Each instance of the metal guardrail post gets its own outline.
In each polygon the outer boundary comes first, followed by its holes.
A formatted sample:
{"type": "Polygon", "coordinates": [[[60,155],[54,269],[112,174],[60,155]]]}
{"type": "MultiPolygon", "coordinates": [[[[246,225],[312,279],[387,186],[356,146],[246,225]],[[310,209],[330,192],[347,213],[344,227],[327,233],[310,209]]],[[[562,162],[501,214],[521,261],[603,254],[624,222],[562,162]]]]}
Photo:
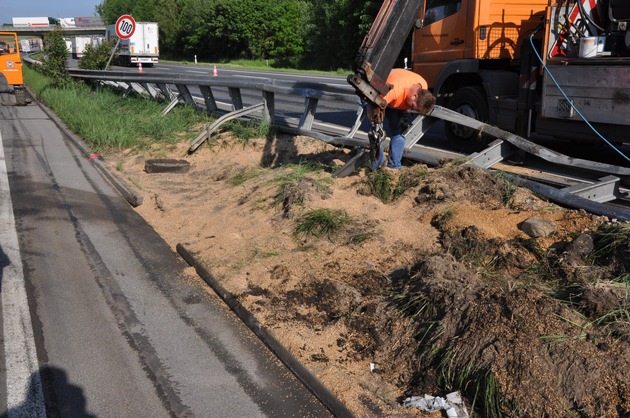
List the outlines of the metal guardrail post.
{"type": "Polygon", "coordinates": [[[179,94],[178,96],[174,97],[164,110],[161,112],[161,116],[165,116],[166,115],[174,108],[178,105],[181,97],[179,94]]]}
{"type": "Polygon", "coordinates": [[[196,105],[196,103],[189,89],[187,84],[183,84],[177,83],[175,85],[179,92],[179,96],[184,100],[185,104],[194,105],[196,105]]]}
{"type": "Polygon", "coordinates": [[[275,98],[273,92],[263,91],[263,101],[264,105],[263,114],[263,121],[271,125],[274,124],[275,120],[274,116],[275,112],[275,98]]]}
{"type": "Polygon", "coordinates": [[[157,88],[161,91],[167,101],[172,101],[178,95],[175,95],[168,85],[164,83],[156,83],[157,88]]]}
{"type": "Polygon", "coordinates": [[[305,97],[305,110],[298,124],[298,128],[301,129],[311,130],[315,117],[316,110],[318,105],[319,99],[312,97],[305,97]]]}
{"type": "Polygon", "coordinates": [[[203,97],[206,107],[208,113],[210,113],[215,112],[218,108],[217,104],[211,89],[209,86],[199,86],[199,88],[203,97]]]}
{"type": "Polygon", "coordinates": [[[144,88],[151,98],[156,99],[156,100],[160,98],[160,94],[156,88],[152,85],[148,83],[140,83],[140,85],[144,88]]]}
{"type": "Polygon", "coordinates": [[[232,110],[239,110],[243,108],[243,103],[240,88],[236,87],[228,87],[229,94],[231,98],[232,102],[232,110]]]}

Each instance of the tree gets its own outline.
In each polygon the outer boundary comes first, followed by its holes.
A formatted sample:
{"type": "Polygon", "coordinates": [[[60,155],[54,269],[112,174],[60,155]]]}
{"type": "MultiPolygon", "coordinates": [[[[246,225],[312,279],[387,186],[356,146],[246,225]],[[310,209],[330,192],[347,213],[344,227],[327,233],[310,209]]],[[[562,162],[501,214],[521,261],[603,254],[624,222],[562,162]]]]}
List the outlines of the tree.
{"type": "Polygon", "coordinates": [[[68,50],[61,29],[57,28],[46,35],[44,40],[45,46],[44,51],[46,59],[43,65],[43,70],[46,75],[51,78],[53,84],[64,84],[69,80],[66,64],[68,56],[68,50]]]}
{"type": "Polygon", "coordinates": [[[96,10],[100,17],[101,17],[105,24],[114,24],[121,15],[128,14],[132,12],[136,3],[136,0],[102,0],[104,1],[96,6],[96,10]]]}
{"type": "Polygon", "coordinates": [[[308,19],[308,14],[309,6],[305,1],[285,0],[284,1],[276,3],[274,15],[277,17],[269,22],[270,29],[269,56],[284,61],[292,61],[297,64],[298,60],[302,57],[304,50],[305,39],[307,35],[308,19]]]}
{"type": "Polygon", "coordinates": [[[159,23],[161,49],[163,53],[176,57],[191,57],[195,55],[204,60],[219,60],[239,58],[254,59],[264,59],[271,58],[291,64],[301,63],[308,68],[333,69],[351,67],[359,47],[381,5],[382,0],[175,0],[103,0],[96,10],[106,23],[113,23],[120,15],[130,13],[139,21],[155,21],[159,23]]]}
{"type": "Polygon", "coordinates": [[[131,13],[135,20],[138,21],[152,22],[157,21],[158,15],[163,15],[158,4],[155,0],[135,0],[135,4],[131,10],[131,13]]]}
{"type": "Polygon", "coordinates": [[[181,30],[181,26],[179,18],[181,14],[182,2],[177,0],[159,0],[158,7],[159,12],[156,11],[156,16],[154,16],[154,20],[158,23],[160,35],[160,49],[169,54],[170,55],[181,56],[181,52],[177,50],[178,48],[178,40],[181,30]]]}
{"type": "Polygon", "coordinates": [[[218,44],[214,45],[211,39],[215,39],[210,32],[209,22],[211,22],[215,19],[214,14],[213,0],[181,0],[181,6],[179,18],[179,30],[176,39],[176,44],[173,49],[173,54],[177,56],[192,55],[197,55],[205,59],[218,58],[222,55],[216,52],[223,49],[224,45],[218,44]]]}
{"type": "Polygon", "coordinates": [[[224,58],[235,58],[239,57],[254,59],[279,58],[286,58],[298,56],[303,50],[305,20],[307,5],[303,0],[279,0],[275,1],[243,0],[216,0],[206,14],[207,18],[202,24],[204,35],[209,37],[212,45],[212,55],[219,55],[224,58]]]}
{"type": "Polygon", "coordinates": [[[310,0],[311,11],[309,31],[307,36],[306,55],[310,57],[315,57],[319,59],[311,61],[315,67],[325,69],[350,68],[355,60],[356,54],[376,15],[382,2],[371,0],[366,1],[352,0],[310,0]]]}

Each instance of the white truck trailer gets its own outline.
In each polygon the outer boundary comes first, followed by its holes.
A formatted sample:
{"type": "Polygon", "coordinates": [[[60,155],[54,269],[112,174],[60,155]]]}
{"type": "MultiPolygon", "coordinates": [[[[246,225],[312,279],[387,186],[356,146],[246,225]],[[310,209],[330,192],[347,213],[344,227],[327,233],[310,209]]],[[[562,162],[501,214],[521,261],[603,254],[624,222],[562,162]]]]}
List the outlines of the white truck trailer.
{"type": "Polygon", "coordinates": [[[20,40],[20,52],[23,53],[27,53],[27,54],[31,52],[30,41],[27,39],[22,39],[24,40],[20,40]]]}
{"type": "Polygon", "coordinates": [[[68,17],[64,18],[60,18],[59,20],[59,24],[61,27],[68,28],[72,28],[76,27],[75,18],[73,17],[68,17]]]}
{"type": "Polygon", "coordinates": [[[92,37],[88,36],[76,36],[72,38],[72,44],[71,48],[72,58],[76,59],[80,58],[84,55],[85,49],[88,45],[92,45],[92,37]]]}
{"type": "MultiPolygon", "coordinates": [[[[159,43],[158,24],[154,22],[136,22],[136,28],[132,36],[127,39],[121,39],[118,51],[118,56],[119,64],[123,66],[128,66],[140,64],[150,66],[158,63],[159,51],[159,43]]],[[[115,29],[115,25],[109,25],[106,29],[106,39],[109,41],[118,39],[115,29]]]]}
{"type": "Polygon", "coordinates": [[[105,26],[102,20],[99,16],[87,16],[85,17],[76,17],[74,18],[74,22],[76,27],[101,27],[105,26]]]}
{"type": "Polygon", "coordinates": [[[14,27],[47,27],[56,24],[56,20],[52,18],[46,17],[12,17],[12,23],[14,27]]]}

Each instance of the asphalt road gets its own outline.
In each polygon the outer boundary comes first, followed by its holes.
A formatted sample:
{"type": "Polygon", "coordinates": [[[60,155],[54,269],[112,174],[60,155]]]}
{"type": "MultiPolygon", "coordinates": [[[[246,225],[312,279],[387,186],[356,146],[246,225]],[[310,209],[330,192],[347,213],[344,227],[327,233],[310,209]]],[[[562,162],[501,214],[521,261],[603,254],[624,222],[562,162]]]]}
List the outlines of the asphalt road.
{"type": "Polygon", "coordinates": [[[0,109],[0,271],[1,288],[0,379],[0,416],[125,417],[196,416],[200,417],[331,416],[328,410],[278,361],[241,321],[197,278],[184,277],[185,263],[133,210],[38,106],[15,107],[13,96],[2,93],[0,109]]]}

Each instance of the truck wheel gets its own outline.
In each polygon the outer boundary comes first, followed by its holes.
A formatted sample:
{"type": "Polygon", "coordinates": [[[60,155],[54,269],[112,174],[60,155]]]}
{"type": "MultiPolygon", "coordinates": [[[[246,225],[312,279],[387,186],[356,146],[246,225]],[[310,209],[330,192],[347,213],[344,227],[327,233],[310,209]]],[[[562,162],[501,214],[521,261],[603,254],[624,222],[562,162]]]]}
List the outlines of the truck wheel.
{"type": "MultiPolygon", "coordinates": [[[[448,102],[447,107],[459,113],[483,122],[487,122],[489,115],[487,102],[485,97],[484,90],[480,87],[465,87],[456,91],[452,98],[448,102]]],[[[467,141],[477,136],[478,131],[468,127],[450,122],[445,122],[445,128],[446,134],[448,138],[454,140],[467,141]]]]}

